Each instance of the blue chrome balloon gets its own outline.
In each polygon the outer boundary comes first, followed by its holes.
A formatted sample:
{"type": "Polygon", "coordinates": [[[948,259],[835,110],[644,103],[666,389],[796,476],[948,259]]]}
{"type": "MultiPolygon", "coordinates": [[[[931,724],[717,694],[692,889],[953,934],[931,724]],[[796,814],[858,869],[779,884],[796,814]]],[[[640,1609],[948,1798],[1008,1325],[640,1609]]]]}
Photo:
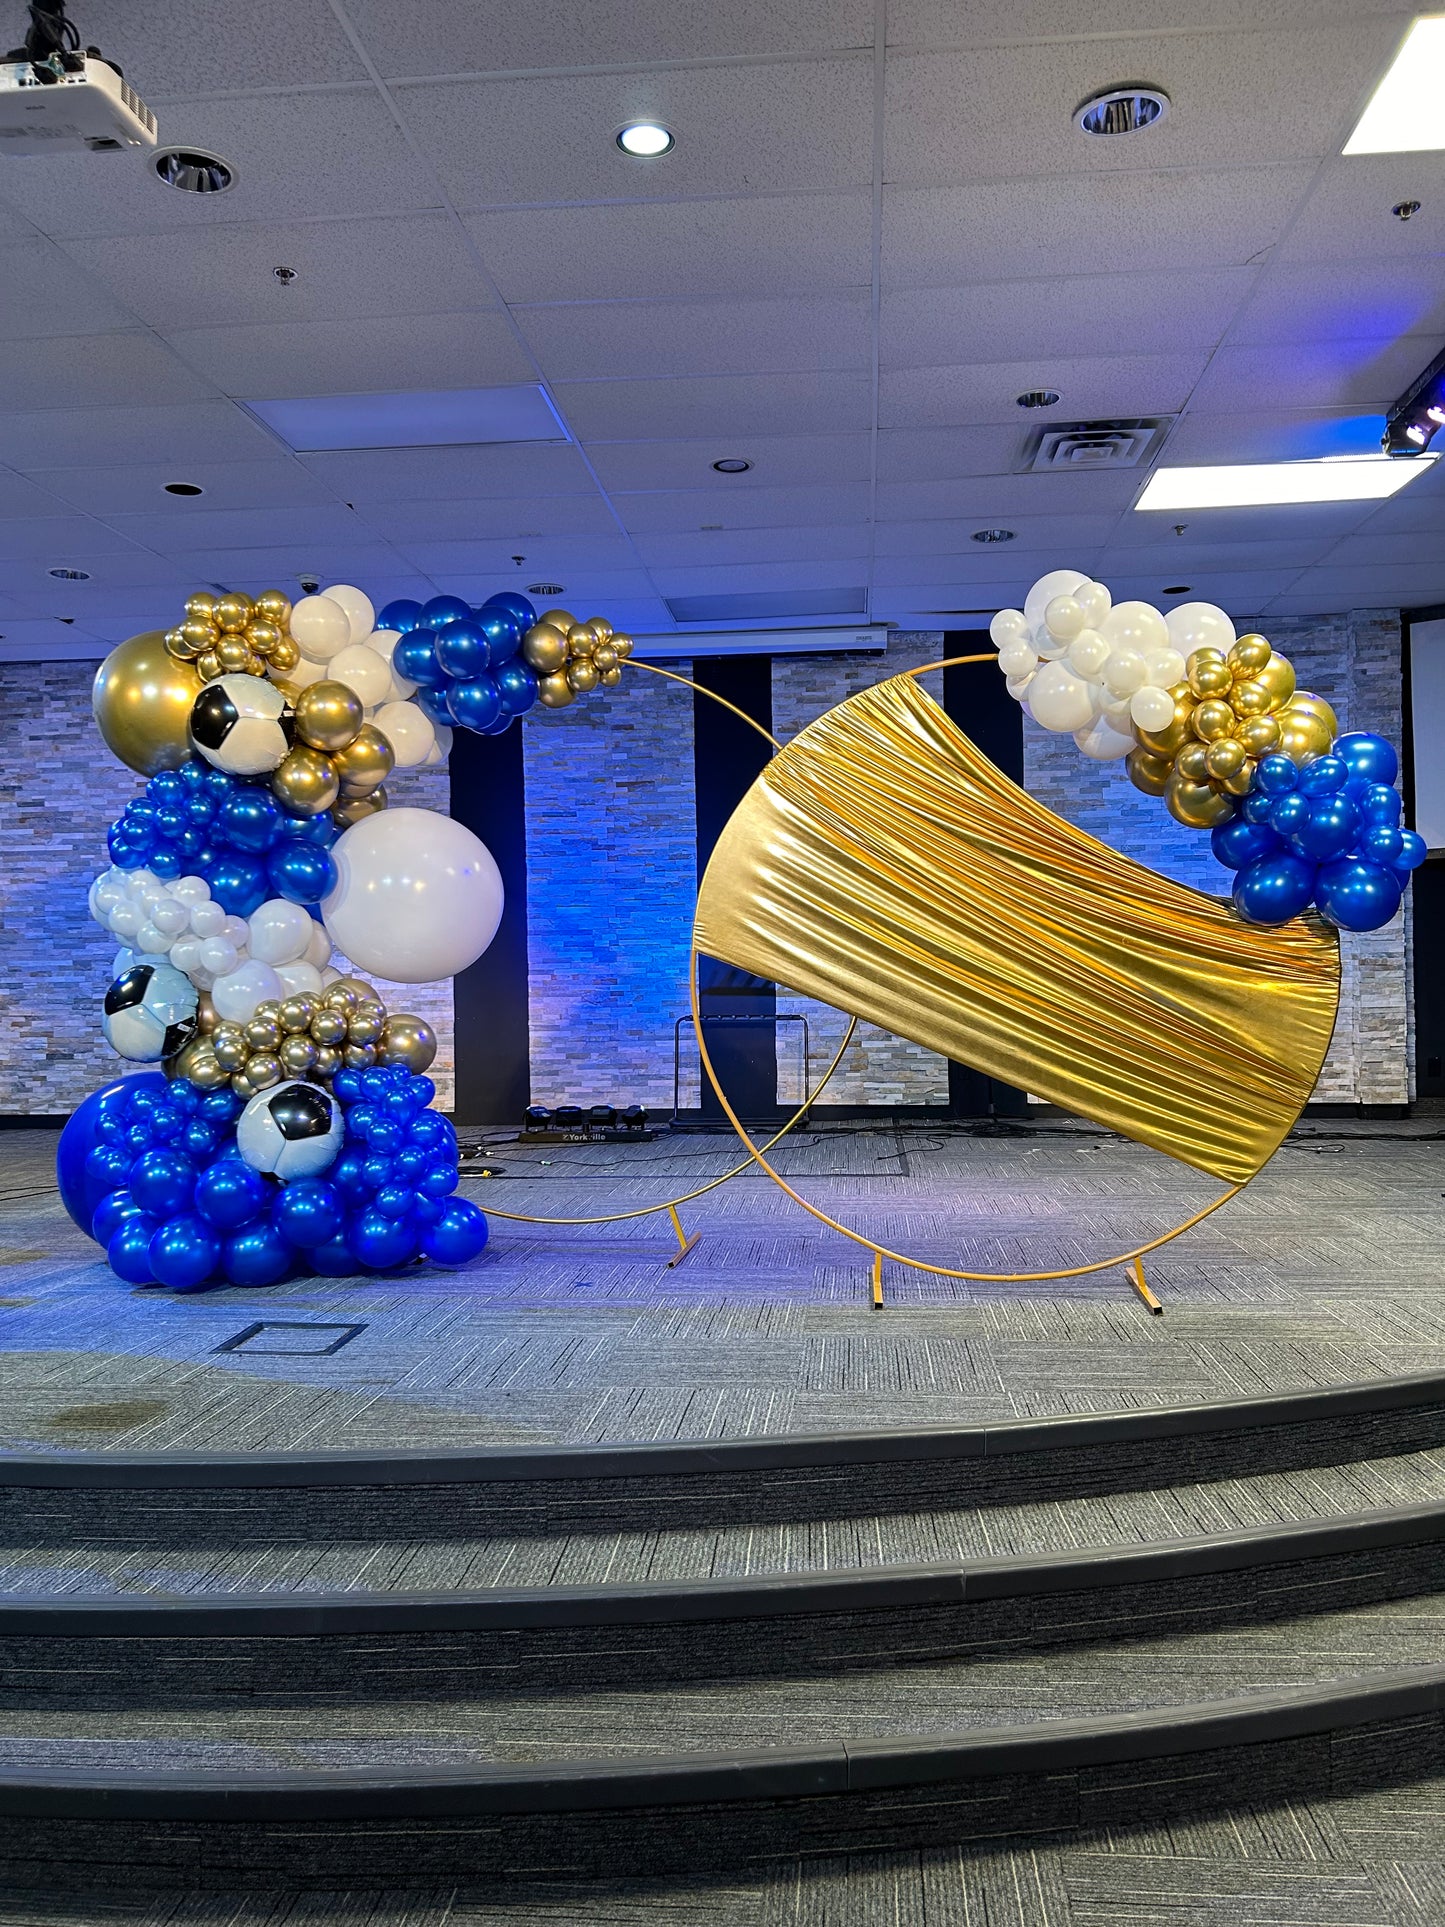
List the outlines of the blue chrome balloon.
{"type": "Polygon", "coordinates": [[[1257,767],[1254,780],[1254,788],[1271,796],[1281,795],[1297,787],[1299,776],[1299,770],[1291,758],[1285,754],[1274,753],[1262,758],[1257,767]]]}
{"type": "Polygon", "coordinates": [[[497,683],[487,674],[469,680],[454,682],[447,691],[447,706],[452,720],[460,727],[476,730],[483,730],[496,721],[502,711],[501,698],[497,683]]]}
{"type": "Polygon", "coordinates": [[[308,1255],[308,1261],[313,1271],[324,1276],[352,1276],[360,1270],[359,1261],[344,1237],[339,1237],[312,1249],[308,1255]]]}
{"type": "Polygon", "coordinates": [[[449,677],[464,680],[482,675],[490,666],[491,658],[490,646],[480,627],[469,617],[451,622],[434,632],[433,645],[438,663],[449,677]]]}
{"type": "Polygon", "coordinates": [[[1376,929],[1391,921],[1401,902],[1402,888],[1398,878],[1381,865],[1353,857],[1342,857],[1324,865],[1319,872],[1314,898],[1322,915],[1339,928],[1360,932],[1376,929]]]}
{"type": "Polygon", "coordinates": [[[1393,827],[1399,824],[1403,813],[1403,803],[1398,791],[1390,784],[1371,784],[1364,787],[1357,803],[1363,818],[1369,822],[1393,827]]]}
{"type": "Polygon", "coordinates": [[[1308,814],[1293,832],[1290,841],[1297,854],[1315,862],[1320,862],[1351,849],[1360,829],[1359,813],[1346,797],[1330,792],[1313,798],[1308,814]]]}
{"type": "Polygon", "coordinates": [[[273,1285],[288,1276],[295,1264],[295,1255],[283,1236],[264,1218],[248,1225],[225,1239],[222,1251],[222,1262],[226,1277],[234,1284],[255,1287],[273,1285]]]}
{"type": "Polygon", "coordinates": [[[386,1270],[405,1264],[418,1254],[419,1242],[418,1230],[408,1222],[387,1217],[372,1206],[358,1214],[349,1231],[348,1242],[364,1266],[369,1269],[386,1270]]]}
{"type": "Polygon", "coordinates": [[[514,657],[520,647],[523,632],[513,613],[490,602],[476,612],[473,620],[489,644],[492,664],[498,665],[514,657]]]}
{"type": "Polygon", "coordinates": [[[89,1232],[97,1243],[107,1247],[115,1233],[128,1218],[143,1214],[127,1189],[121,1188],[106,1194],[97,1205],[89,1232]]]}
{"type": "Polygon", "coordinates": [[[510,716],[521,715],[534,706],[538,699],[538,681],[535,671],[525,661],[509,661],[502,666],[495,676],[501,700],[503,711],[510,716]]]}
{"type": "Polygon", "coordinates": [[[1385,823],[1376,822],[1366,824],[1359,837],[1357,847],[1359,855],[1367,860],[1394,868],[1399,865],[1404,849],[1404,834],[1399,828],[1385,823]]]}
{"type": "Polygon", "coordinates": [[[1277,797],[1269,815],[1269,824],[1282,836],[1289,836],[1307,820],[1311,811],[1310,799],[1297,790],[1291,790],[1277,797]]]}
{"type": "Polygon", "coordinates": [[[479,1207],[469,1201],[453,1198],[445,1205],[436,1219],[422,1228],[421,1249],[428,1258],[444,1266],[457,1266],[467,1264],[477,1257],[486,1245],[488,1234],[487,1220],[479,1207]]]}
{"type": "Polygon", "coordinates": [[[292,1245],[309,1250],[338,1238],[344,1230],[345,1216],[343,1201],[338,1189],[324,1179],[306,1177],[285,1186],[274,1208],[273,1223],[292,1245]]]}
{"type": "Polygon", "coordinates": [[[235,1156],[222,1158],[202,1172],[196,1181],[194,1201],[196,1212],[211,1225],[222,1230],[233,1230],[255,1219],[266,1204],[268,1193],[265,1179],[235,1156]]]}
{"type": "Polygon", "coordinates": [[[376,629],[399,633],[404,635],[416,627],[422,612],[421,604],[411,599],[399,598],[388,603],[376,616],[376,629]]]}
{"type": "Polygon", "coordinates": [[[285,819],[279,805],[270,790],[259,785],[241,787],[227,799],[220,810],[216,835],[220,840],[241,851],[258,854],[269,850],[283,832],[285,819]]]}
{"type": "Polygon", "coordinates": [[[398,676],[423,688],[439,688],[447,681],[446,673],[439,662],[431,633],[426,630],[403,636],[395,646],[392,655],[393,668],[398,676]]]}
{"type": "Polygon", "coordinates": [[[1413,830],[1406,829],[1401,831],[1402,849],[1400,857],[1396,860],[1397,866],[1411,872],[1425,862],[1428,851],[1428,846],[1424,838],[1413,830]]]}
{"type": "Polygon", "coordinates": [[[1314,865],[1288,852],[1281,852],[1257,860],[1240,871],[1235,880],[1233,899],[1237,911],[1245,921],[1265,925],[1282,924],[1299,915],[1309,904],[1314,892],[1316,870],[1314,865]]]}
{"type": "Polygon", "coordinates": [[[209,878],[212,896],[227,913],[241,917],[250,917],[267,899],[269,885],[267,867],[254,857],[231,855],[222,860],[209,878]]]}
{"type": "Polygon", "coordinates": [[[1242,816],[1214,827],[1211,837],[1211,846],[1216,859],[1226,867],[1237,870],[1281,847],[1278,835],[1266,825],[1253,823],[1242,816]]]}
{"type": "Polygon", "coordinates": [[[107,1247],[107,1258],[112,1270],[125,1282],[137,1285],[143,1285],[155,1282],[150,1260],[150,1244],[155,1232],[159,1227],[156,1219],[142,1212],[137,1212],[123,1220],[112,1236],[107,1247]]]}
{"type": "Polygon", "coordinates": [[[188,1214],[169,1218],[153,1235],[147,1256],[156,1282],[184,1292],[195,1290],[213,1278],[219,1268],[221,1252],[220,1240],[210,1226],[196,1216],[188,1214]]]}
{"type": "Polygon", "coordinates": [[[90,1236],[96,1205],[128,1175],[131,1159],[125,1158],[122,1176],[107,1182],[110,1167],[87,1172],[88,1155],[105,1143],[103,1127],[109,1122],[118,1132],[123,1126],[123,1109],[138,1089],[164,1093],[168,1082],[160,1072],[146,1072],[111,1083],[83,1099],[67,1121],[61,1133],[56,1152],[57,1181],[63,1206],[78,1228],[90,1236]]]}
{"type": "Polygon", "coordinates": [[[308,841],[288,838],[270,857],[267,867],[268,881],[272,894],[301,905],[317,904],[336,886],[337,874],[334,862],[327,851],[308,841]]]}
{"type": "Polygon", "coordinates": [[[1392,784],[1397,780],[1399,772],[1398,756],[1392,744],[1385,737],[1365,732],[1356,732],[1337,737],[1332,754],[1344,762],[1351,778],[1364,778],[1375,784],[1392,784]]]}
{"type": "Polygon", "coordinates": [[[526,596],[517,592],[503,591],[488,597],[482,610],[503,609],[510,613],[517,623],[519,639],[537,621],[537,613],[534,606],[526,596]]]}
{"type": "Polygon", "coordinates": [[[1349,778],[1349,772],[1343,760],[1335,755],[1323,755],[1300,771],[1297,786],[1301,792],[1312,797],[1330,794],[1341,789],[1349,778]]]}
{"type": "Polygon", "coordinates": [[[134,1198],[141,1208],[158,1219],[165,1220],[189,1210],[195,1190],[196,1175],[190,1160],[177,1150],[155,1149],[146,1152],[136,1163],[131,1173],[129,1187],[134,1198]]]}
{"type": "Polygon", "coordinates": [[[418,627],[430,630],[437,630],[452,622],[470,620],[471,606],[457,596],[440,595],[432,598],[422,606],[418,619],[418,627]]]}

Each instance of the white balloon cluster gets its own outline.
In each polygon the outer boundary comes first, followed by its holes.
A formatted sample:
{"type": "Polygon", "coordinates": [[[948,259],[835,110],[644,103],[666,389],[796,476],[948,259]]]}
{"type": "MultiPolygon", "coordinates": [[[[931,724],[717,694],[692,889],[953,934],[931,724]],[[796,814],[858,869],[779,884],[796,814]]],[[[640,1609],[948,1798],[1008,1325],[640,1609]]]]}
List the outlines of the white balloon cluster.
{"type": "Polygon", "coordinates": [[[197,875],[166,882],[147,869],[123,870],[113,867],[94,881],[88,894],[91,917],[123,943],[111,969],[116,976],[141,960],[165,960],[188,977],[197,990],[210,992],[219,1015],[232,1021],[249,1021],[259,1003],[308,991],[317,992],[340,974],[329,968],[333,945],[325,930],[304,908],[279,897],[262,904],[248,920],[228,914],[211,896],[209,884],[197,875]]]}
{"type": "Polygon", "coordinates": [[[443,763],[451,747],[452,730],[435,725],[412,699],[418,686],[396,674],[391,657],[400,637],[399,632],[375,629],[375,609],[370,599],[355,586],[340,584],[296,602],[289,618],[290,633],[301,653],[301,660],[278,679],[298,690],[322,680],[340,681],[355,693],[370,721],[390,742],[398,769],[443,763]]]}
{"type": "Polygon", "coordinates": [[[1173,687],[1183,679],[1187,655],[1204,645],[1226,650],[1236,641],[1234,626],[1224,611],[1206,602],[1181,605],[1165,615],[1142,600],[1114,604],[1108,588],[1076,570],[1059,569],[1042,576],[1029,591],[1024,608],[999,611],[989,627],[1010,692],[1045,730],[1071,734],[1082,753],[1100,762],[1120,759],[1138,746],[1134,730],[1166,730],[1175,715],[1173,687]]]}

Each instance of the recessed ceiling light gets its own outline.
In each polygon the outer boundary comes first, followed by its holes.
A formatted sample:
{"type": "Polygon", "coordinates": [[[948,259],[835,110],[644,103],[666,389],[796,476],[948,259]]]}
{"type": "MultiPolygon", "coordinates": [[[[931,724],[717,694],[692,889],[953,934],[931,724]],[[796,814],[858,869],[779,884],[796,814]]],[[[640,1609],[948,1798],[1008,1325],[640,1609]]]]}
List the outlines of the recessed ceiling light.
{"type": "Polygon", "coordinates": [[[718,473],[731,475],[743,473],[749,471],[753,465],[752,461],[745,458],[735,457],[733,458],[724,458],[714,461],[711,466],[718,473]]]}
{"type": "Polygon", "coordinates": [[[1169,510],[1315,503],[1354,500],[1382,499],[1392,495],[1429,467],[1436,457],[1427,455],[1411,458],[1376,455],[1297,462],[1157,469],[1135,506],[1136,510],[1169,510]]]}
{"type": "Polygon", "coordinates": [[[1177,595],[1192,593],[1192,585],[1176,585],[1167,585],[1162,592],[1167,595],[1177,595]]]}
{"type": "Polygon", "coordinates": [[[48,570],[48,574],[54,579],[66,581],[85,581],[91,579],[91,574],[87,571],[65,567],[53,567],[48,570]]]}
{"type": "Polygon", "coordinates": [[[654,158],[666,154],[675,146],[675,139],[670,130],[658,123],[645,121],[625,125],[616,135],[617,145],[630,156],[641,158],[654,158]]]}
{"type": "Polygon", "coordinates": [[[973,532],[971,538],[974,542],[982,544],[991,544],[1006,543],[1015,539],[1015,532],[1005,528],[987,528],[973,532]]]}
{"type": "Polygon", "coordinates": [[[1057,405],[1061,398],[1058,392],[1048,389],[1036,389],[1022,393],[1016,397],[1016,402],[1019,407],[1030,410],[1057,405]]]}
{"type": "Polygon", "coordinates": [[[1347,155],[1445,149],[1445,110],[1439,83],[1441,64],[1445,57],[1445,15],[1417,18],[1342,150],[1347,155]]]}
{"type": "Polygon", "coordinates": [[[1114,137],[1138,133],[1162,121],[1169,111],[1169,98],[1162,91],[1137,85],[1121,85],[1090,97],[1075,110],[1074,123],[1081,132],[1094,137],[1114,137]]]}
{"type": "Polygon", "coordinates": [[[236,172],[231,165],[218,157],[199,150],[172,148],[161,151],[152,158],[151,165],[156,175],[165,185],[184,192],[202,194],[217,194],[228,190],[235,184],[236,172]]]}
{"type": "Polygon", "coordinates": [[[526,585],[527,593],[546,597],[554,597],[565,593],[565,585],[557,582],[547,581],[538,581],[526,585]]]}
{"type": "Polygon", "coordinates": [[[164,485],[164,491],[174,496],[183,497],[198,497],[204,493],[202,486],[190,483],[180,482],[174,482],[164,485]]]}

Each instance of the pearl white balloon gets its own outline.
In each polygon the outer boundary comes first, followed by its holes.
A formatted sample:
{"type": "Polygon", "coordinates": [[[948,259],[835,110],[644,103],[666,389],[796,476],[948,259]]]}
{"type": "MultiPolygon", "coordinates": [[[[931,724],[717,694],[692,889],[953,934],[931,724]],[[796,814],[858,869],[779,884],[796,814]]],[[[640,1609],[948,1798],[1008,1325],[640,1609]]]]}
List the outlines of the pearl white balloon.
{"type": "Polygon", "coordinates": [[[1212,647],[1226,654],[1237,638],[1233,623],[1222,608],[1206,602],[1190,602],[1172,609],[1165,617],[1169,640],[1185,658],[1197,648],[1212,647]]]}
{"type": "Polygon", "coordinates": [[[156,926],[153,921],[147,919],[141,925],[135,936],[134,947],[145,955],[152,956],[163,955],[168,951],[172,938],[156,926]]]}
{"type": "Polygon", "coordinates": [[[261,1002],[280,1000],[282,993],[281,981],[276,971],[263,961],[250,960],[239,965],[234,971],[216,978],[211,992],[218,1016],[229,1022],[248,1022],[261,1002]]]}
{"type": "Polygon", "coordinates": [[[330,667],[328,663],[310,660],[303,656],[292,669],[285,672],[280,678],[288,688],[299,691],[318,681],[328,679],[330,674],[330,667]]]}
{"type": "Polygon", "coordinates": [[[333,947],[322,923],[314,919],[310,919],[312,927],[310,939],[302,960],[320,969],[328,964],[332,955],[333,947]]]}
{"type": "Polygon", "coordinates": [[[203,939],[220,936],[226,920],[226,912],[221,904],[211,899],[192,904],[190,912],[190,927],[195,934],[203,939]]]}
{"type": "Polygon", "coordinates": [[[213,937],[201,942],[199,960],[200,966],[217,977],[224,976],[235,970],[240,961],[235,947],[223,937],[213,937]]]}
{"type": "Polygon", "coordinates": [[[249,925],[247,919],[228,914],[219,934],[240,951],[245,951],[249,945],[249,925]]]}
{"type": "Polygon", "coordinates": [[[1028,640],[1030,626],[1022,611],[1010,608],[996,612],[990,624],[990,637],[998,648],[1002,649],[1011,643],[1028,640]]]}
{"type": "Polygon", "coordinates": [[[113,908],[108,917],[109,927],[113,934],[133,939],[146,920],[142,906],[132,901],[124,901],[113,908]]]}
{"type": "Polygon", "coordinates": [[[1105,585],[1096,581],[1088,581],[1074,592],[1074,597],[1085,614],[1086,626],[1098,629],[1112,607],[1111,593],[1105,585]]]}
{"type": "Polygon", "coordinates": [[[348,620],[350,644],[362,643],[373,632],[375,621],[375,609],[370,599],[359,589],[351,585],[341,584],[327,587],[325,597],[342,608],[348,620]]]}
{"type": "Polygon", "coordinates": [[[171,894],[178,901],[190,907],[210,899],[210,885],[203,877],[191,875],[179,878],[171,886],[171,894]]]}
{"type": "Polygon", "coordinates": [[[1150,650],[1145,656],[1146,679],[1149,683],[1159,687],[1167,688],[1183,679],[1185,672],[1185,659],[1175,648],[1150,650]]]}
{"type": "Polygon", "coordinates": [[[1103,673],[1104,686],[1115,698],[1126,699],[1148,680],[1146,658],[1137,651],[1126,648],[1115,648],[1111,653],[1103,673]]]}
{"type": "Polygon", "coordinates": [[[367,645],[386,661],[391,674],[391,691],[388,701],[402,701],[414,694],[418,685],[399,675],[394,667],[394,651],[401,638],[401,632],[389,630],[376,630],[367,640],[367,645]]]}
{"type": "Polygon", "coordinates": [[[187,936],[178,940],[171,947],[169,957],[173,967],[190,977],[201,966],[202,941],[194,936],[187,936]]]}
{"type": "Polygon", "coordinates": [[[1069,594],[1053,597],[1044,610],[1044,624],[1055,638],[1070,643],[1087,627],[1085,612],[1075,597],[1069,594]]]}
{"type": "Polygon", "coordinates": [[[1133,734],[1118,731],[1102,714],[1085,728],[1074,733],[1075,744],[1086,757],[1102,762],[1113,761],[1125,756],[1137,746],[1133,734]]]}
{"type": "Polygon", "coordinates": [[[1141,601],[1126,601],[1113,607],[1100,626],[1100,631],[1116,648],[1129,648],[1143,653],[1168,646],[1169,633],[1162,615],[1150,605],[1141,601]]]}
{"type": "Polygon", "coordinates": [[[329,663],[329,677],[344,684],[353,691],[365,707],[371,708],[388,700],[392,684],[391,670],[386,660],[366,644],[352,643],[338,652],[329,663]]]}
{"type": "Polygon", "coordinates": [[[304,959],[276,966],[276,974],[281,982],[285,996],[289,997],[303,993],[319,993],[323,987],[321,970],[304,959]]]}
{"type": "Polygon", "coordinates": [[[1102,682],[1111,656],[1111,644],[1095,630],[1083,629],[1069,643],[1066,660],[1070,668],[1085,681],[1097,684],[1102,682]]]}
{"type": "Polygon", "coordinates": [[[1175,701],[1166,689],[1146,684],[1134,693],[1129,704],[1132,721],[1144,730],[1161,730],[1167,728],[1174,718],[1175,701]]]}
{"type": "Polygon", "coordinates": [[[1045,663],[1036,674],[1029,690],[1029,708],[1042,727],[1057,733],[1071,733],[1084,728],[1093,720],[1096,713],[1095,692],[1062,662],[1045,663]]]}
{"type": "Polygon", "coordinates": [[[489,947],[505,905],[502,879],[490,852],[469,830],[451,818],[416,808],[395,808],[369,815],[345,830],[331,850],[339,880],[321,907],[329,936],[355,966],[398,983],[422,983],[450,977],[476,960],[489,947]]]}
{"type": "Polygon", "coordinates": [[[1099,715],[1118,733],[1130,736],[1131,745],[1133,741],[1130,699],[1119,701],[1103,700],[1099,715]]]}
{"type": "Polygon", "coordinates": [[[299,600],[293,608],[290,619],[290,633],[302,655],[312,661],[327,662],[352,640],[348,615],[341,605],[327,596],[313,595],[299,600]]]}
{"type": "Polygon", "coordinates": [[[436,739],[435,729],[430,720],[418,706],[408,701],[389,702],[376,712],[373,722],[392,746],[398,768],[417,767],[424,762],[436,739]]]}
{"type": "Polygon", "coordinates": [[[454,732],[450,726],[435,725],[435,743],[426,756],[424,766],[429,767],[444,764],[447,760],[451,750],[454,732]]]}
{"type": "Polygon", "coordinates": [[[189,927],[189,907],[184,903],[172,898],[155,906],[149,921],[161,932],[173,938],[179,935],[189,927]]]}
{"type": "Polygon", "coordinates": [[[313,920],[305,908],[278,897],[263,903],[249,918],[249,945],[253,957],[268,965],[278,966],[296,961],[306,954],[313,920]]]}
{"type": "Polygon", "coordinates": [[[1011,680],[1029,676],[1037,668],[1039,659],[1035,651],[1025,642],[1009,643],[999,651],[998,665],[1007,678],[1011,680]]]}
{"type": "Polygon", "coordinates": [[[1034,583],[1025,599],[1023,614],[1030,630],[1036,631],[1044,622],[1045,612],[1049,603],[1057,596],[1072,596],[1090,580],[1083,572],[1070,569],[1057,569],[1044,575],[1034,583]]]}
{"type": "Polygon", "coordinates": [[[1016,701],[1023,702],[1034,679],[1036,671],[1031,671],[1020,677],[1009,677],[1006,683],[1007,693],[1016,701]]]}
{"type": "Polygon", "coordinates": [[[321,969],[321,976],[323,987],[327,987],[336,982],[342,981],[345,973],[333,966],[328,966],[321,969]]]}

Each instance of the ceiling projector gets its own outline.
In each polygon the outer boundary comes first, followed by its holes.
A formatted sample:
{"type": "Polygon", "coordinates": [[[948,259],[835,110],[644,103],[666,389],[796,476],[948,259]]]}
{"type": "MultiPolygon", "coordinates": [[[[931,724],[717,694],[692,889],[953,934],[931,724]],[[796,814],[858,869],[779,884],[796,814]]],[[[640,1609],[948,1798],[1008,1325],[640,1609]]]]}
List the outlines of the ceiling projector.
{"type": "Polygon", "coordinates": [[[125,80],[119,68],[104,58],[97,47],[81,49],[78,31],[65,15],[64,0],[30,0],[30,29],[24,45],[0,59],[0,154],[22,156],[74,150],[107,151],[155,147],[158,133],[156,117],[125,80]]]}

